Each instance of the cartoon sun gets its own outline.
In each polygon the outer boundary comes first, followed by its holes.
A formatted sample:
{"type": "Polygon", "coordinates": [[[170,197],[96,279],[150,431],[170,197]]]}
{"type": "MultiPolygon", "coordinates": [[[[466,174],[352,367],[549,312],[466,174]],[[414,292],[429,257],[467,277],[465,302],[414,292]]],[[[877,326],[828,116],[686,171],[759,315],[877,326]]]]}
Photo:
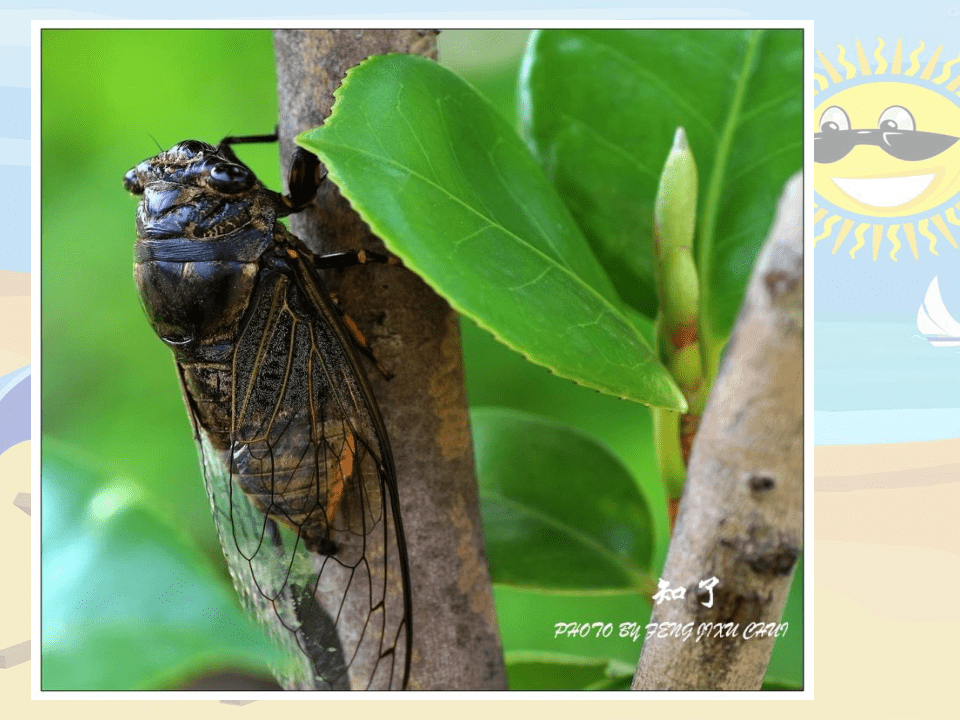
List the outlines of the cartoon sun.
{"type": "Polygon", "coordinates": [[[960,249],[948,223],[960,226],[957,211],[960,206],[960,71],[955,75],[952,68],[960,62],[960,56],[943,64],[935,78],[941,45],[923,67],[918,59],[924,48],[923,42],[909,55],[909,65],[905,70],[901,39],[896,42],[891,63],[885,58],[883,39],[879,39],[870,65],[860,41],[856,41],[856,65],[847,60],[845,47],[838,45],[837,63],[844,75],[820,52],[816,53],[827,75],[815,72],[816,94],[829,93],[815,108],[814,181],[816,195],[815,225],[823,224],[814,239],[815,244],[835,234],[832,251],[835,255],[853,230],[854,243],[848,252],[853,258],[871,236],[873,260],[877,259],[884,237],[892,245],[888,256],[895,261],[904,237],[915,259],[919,258],[918,234],[932,254],[939,255],[945,239],[955,250],[960,249]]]}

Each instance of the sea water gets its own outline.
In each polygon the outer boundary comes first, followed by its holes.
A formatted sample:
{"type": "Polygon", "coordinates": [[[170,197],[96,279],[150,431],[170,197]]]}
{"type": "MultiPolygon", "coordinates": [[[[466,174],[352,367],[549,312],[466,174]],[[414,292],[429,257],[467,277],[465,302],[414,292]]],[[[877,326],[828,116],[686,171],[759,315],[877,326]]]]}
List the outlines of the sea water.
{"type": "Polygon", "coordinates": [[[920,335],[915,323],[816,321],[814,328],[814,444],[819,445],[883,443],[935,440],[960,437],[960,347],[933,347],[920,335]]]}

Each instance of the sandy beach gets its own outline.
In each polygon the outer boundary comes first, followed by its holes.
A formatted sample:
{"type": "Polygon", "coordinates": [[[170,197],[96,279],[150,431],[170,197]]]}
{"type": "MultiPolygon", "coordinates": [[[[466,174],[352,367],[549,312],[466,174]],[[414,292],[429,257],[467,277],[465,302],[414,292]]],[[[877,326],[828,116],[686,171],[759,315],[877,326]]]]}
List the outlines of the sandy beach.
{"type": "Polygon", "coordinates": [[[859,445],[818,446],[815,450],[816,492],[844,492],[861,489],[874,489],[917,488],[948,483],[960,483],[960,438],[937,441],[859,445]]]}
{"type": "Polygon", "coordinates": [[[960,439],[914,443],[815,447],[814,553],[815,635],[816,697],[825,717],[843,716],[842,708],[850,709],[847,717],[909,717],[921,706],[925,717],[945,717],[955,681],[953,650],[960,642],[960,619],[952,610],[960,597],[960,534],[957,530],[957,517],[960,512],[960,439]],[[944,715],[930,712],[939,704],[944,715]]]}

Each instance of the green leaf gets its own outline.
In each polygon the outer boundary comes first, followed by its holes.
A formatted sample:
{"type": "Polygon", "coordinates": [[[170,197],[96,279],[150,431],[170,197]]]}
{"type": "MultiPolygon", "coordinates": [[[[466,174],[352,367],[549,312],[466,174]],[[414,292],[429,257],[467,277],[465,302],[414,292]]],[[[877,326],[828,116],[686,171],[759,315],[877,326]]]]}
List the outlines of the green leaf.
{"type": "Polygon", "coordinates": [[[635,668],[613,659],[588,658],[558,653],[518,653],[506,653],[506,663],[510,690],[628,690],[635,668]]]}
{"type": "Polygon", "coordinates": [[[72,458],[69,448],[45,440],[43,458],[42,525],[42,686],[44,690],[117,690],[162,689],[216,668],[243,669],[268,674],[270,662],[280,663],[279,650],[246,618],[226,578],[217,575],[211,564],[168,523],[138,504],[135,485],[106,476],[72,458]]]}
{"type": "Polygon", "coordinates": [[[653,204],[660,171],[677,127],[685,127],[701,178],[696,248],[701,280],[701,331],[716,350],[725,341],[734,322],[753,261],[774,217],[777,199],[788,177],[802,167],[802,32],[798,30],[553,30],[537,32],[528,47],[521,87],[521,123],[529,145],[567,204],[624,299],[652,318],[656,309],[651,241],[653,204]]]}
{"type": "Polygon", "coordinates": [[[789,681],[783,681],[776,679],[764,678],[761,689],[765,691],[802,691],[804,687],[795,685],[795,684],[789,681]]]}
{"type": "Polygon", "coordinates": [[[804,581],[804,560],[802,554],[796,567],[787,601],[781,621],[789,624],[787,632],[776,639],[765,678],[765,683],[777,683],[787,688],[802,689],[804,684],[803,642],[804,634],[804,605],[803,601],[804,581]]]}
{"type": "Polygon", "coordinates": [[[349,72],[337,94],[337,102],[324,126],[300,135],[298,142],[321,157],[333,181],[388,248],[454,306],[513,349],[562,376],[600,391],[658,406],[680,408],[685,400],[623,309],[613,287],[568,212],[526,148],[504,119],[470,86],[445,69],[419,56],[390,55],[373,57],[349,72]]]}
{"type": "Polygon", "coordinates": [[[572,428],[515,411],[493,408],[476,410],[471,415],[486,544],[494,583],[557,592],[604,593],[652,593],[655,586],[650,566],[654,543],[651,512],[626,468],[607,448],[594,439],[572,428]]]}

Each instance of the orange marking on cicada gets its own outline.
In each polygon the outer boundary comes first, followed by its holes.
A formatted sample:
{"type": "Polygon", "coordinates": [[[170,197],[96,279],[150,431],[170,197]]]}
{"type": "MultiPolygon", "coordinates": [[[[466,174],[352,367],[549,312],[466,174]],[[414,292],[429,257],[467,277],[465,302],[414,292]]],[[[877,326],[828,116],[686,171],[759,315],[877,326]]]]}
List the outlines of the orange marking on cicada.
{"type": "Polygon", "coordinates": [[[328,491],[326,510],[326,517],[328,526],[332,526],[335,514],[342,497],[346,481],[353,475],[355,466],[356,448],[356,441],[353,433],[347,430],[345,435],[342,453],[336,466],[332,468],[333,474],[328,491]]]}
{"type": "Polygon", "coordinates": [[[349,316],[344,315],[343,319],[348,328],[359,344],[365,348],[367,345],[367,341],[357,325],[349,316]]]}

